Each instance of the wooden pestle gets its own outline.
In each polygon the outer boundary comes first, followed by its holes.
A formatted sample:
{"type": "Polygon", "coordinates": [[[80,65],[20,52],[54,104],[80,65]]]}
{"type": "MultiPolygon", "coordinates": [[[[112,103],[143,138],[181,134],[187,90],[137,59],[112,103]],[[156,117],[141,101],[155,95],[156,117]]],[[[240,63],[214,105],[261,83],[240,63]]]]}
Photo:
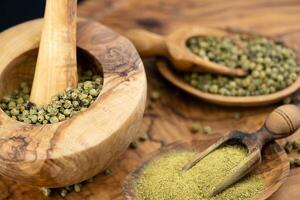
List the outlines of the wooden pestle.
{"type": "Polygon", "coordinates": [[[44,19],[44,23],[38,55],[38,56],[30,99],[31,102],[39,106],[48,104],[51,98],[52,97],[68,88],[73,88],[77,86],[78,79],[77,75],[76,46],[76,30],[77,0],[47,0],[44,19]]]}
{"type": "Polygon", "coordinates": [[[299,129],[300,125],[300,110],[298,106],[292,105],[283,105],[273,111],[267,118],[265,122],[261,128],[254,133],[247,133],[239,131],[233,131],[228,135],[222,138],[202,152],[198,154],[183,167],[183,171],[189,170],[191,168],[211,152],[219,147],[226,142],[233,141],[237,143],[243,144],[248,150],[248,157],[240,163],[218,184],[210,194],[210,196],[214,196],[230,186],[235,183],[254,169],[260,164],[262,160],[262,156],[261,152],[264,146],[270,142],[279,139],[289,136],[293,134],[299,129]]]}

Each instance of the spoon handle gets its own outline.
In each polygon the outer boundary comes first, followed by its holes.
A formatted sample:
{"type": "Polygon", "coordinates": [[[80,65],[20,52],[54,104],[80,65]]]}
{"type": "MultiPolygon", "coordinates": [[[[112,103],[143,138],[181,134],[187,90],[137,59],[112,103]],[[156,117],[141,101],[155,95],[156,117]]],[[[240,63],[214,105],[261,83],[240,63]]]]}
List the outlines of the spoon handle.
{"type": "Polygon", "coordinates": [[[76,22],[77,0],[47,0],[46,5],[43,30],[40,43],[38,57],[35,72],[30,101],[38,105],[44,105],[50,102],[51,97],[64,90],[69,87],[74,88],[77,84],[76,46],[76,22]]]}
{"type": "Polygon", "coordinates": [[[164,37],[160,35],[141,29],[133,29],[126,32],[125,35],[135,46],[142,57],[148,57],[158,55],[168,56],[169,55],[166,43],[164,37]]]}
{"type": "Polygon", "coordinates": [[[288,105],[284,105],[279,107],[276,109],[271,113],[270,113],[261,129],[257,131],[257,133],[261,148],[267,143],[274,140],[282,138],[287,137],[293,134],[299,129],[300,125],[300,108],[295,105],[289,104],[288,105]]]}

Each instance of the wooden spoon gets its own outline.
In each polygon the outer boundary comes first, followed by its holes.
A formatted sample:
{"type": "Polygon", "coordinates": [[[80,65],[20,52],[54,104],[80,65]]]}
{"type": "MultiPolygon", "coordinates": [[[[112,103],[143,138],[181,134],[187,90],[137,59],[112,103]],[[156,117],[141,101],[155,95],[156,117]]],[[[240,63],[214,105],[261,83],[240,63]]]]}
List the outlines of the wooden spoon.
{"type": "Polygon", "coordinates": [[[44,25],[42,33],[36,68],[35,72],[30,101],[38,105],[47,105],[52,97],[68,88],[73,88],[77,86],[77,76],[76,53],[76,22],[77,0],[47,0],[46,5],[44,21],[44,25]]]}
{"type": "Polygon", "coordinates": [[[248,150],[249,156],[232,170],[232,173],[227,175],[214,189],[209,196],[214,196],[230,186],[235,183],[254,169],[261,163],[262,159],[261,152],[264,146],[272,141],[286,137],[291,135],[299,129],[300,125],[300,109],[296,106],[291,104],[282,106],[274,110],[267,118],[263,126],[253,134],[243,132],[239,131],[233,131],[228,135],[222,138],[214,144],[209,147],[205,150],[197,155],[183,167],[184,171],[188,170],[198,163],[202,159],[210,153],[219,147],[227,142],[232,141],[244,145],[248,150]]]}
{"type": "Polygon", "coordinates": [[[196,55],[189,50],[186,45],[188,39],[195,36],[207,35],[212,36],[223,37],[229,34],[227,32],[216,29],[200,27],[196,26],[190,27],[183,27],[177,30],[171,34],[165,37],[145,30],[137,29],[130,30],[125,34],[134,44],[142,57],[146,57],[156,55],[161,55],[169,57],[177,70],[184,71],[211,72],[210,73],[222,74],[234,76],[244,76],[248,73],[240,68],[232,68],[221,65],[202,58],[196,55]]]}
{"type": "Polygon", "coordinates": [[[296,81],[292,84],[286,88],[280,91],[268,95],[248,96],[237,97],[235,96],[226,96],[214,94],[203,92],[184,81],[182,76],[177,72],[170,67],[166,62],[161,60],[157,62],[158,69],[163,76],[172,83],[176,86],[189,93],[199,98],[212,103],[224,106],[235,106],[242,107],[257,106],[261,106],[271,104],[282,100],[298,90],[300,86],[300,74],[296,81]]]}

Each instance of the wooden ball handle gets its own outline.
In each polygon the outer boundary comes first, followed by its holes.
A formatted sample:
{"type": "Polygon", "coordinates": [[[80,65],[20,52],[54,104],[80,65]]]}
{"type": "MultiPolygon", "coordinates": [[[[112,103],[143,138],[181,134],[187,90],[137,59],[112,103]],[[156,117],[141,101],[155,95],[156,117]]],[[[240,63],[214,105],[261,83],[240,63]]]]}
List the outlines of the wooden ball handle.
{"type": "Polygon", "coordinates": [[[46,5],[43,30],[42,33],[38,56],[35,72],[30,101],[38,105],[44,105],[49,103],[51,97],[68,88],[73,88],[77,86],[77,72],[76,49],[76,27],[77,19],[76,21],[77,9],[77,0],[47,0],[46,5]]]}
{"type": "Polygon", "coordinates": [[[279,107],[272,112],[267,118],[264,125],[265,129],[270,135],[273,139],[277,139],[289,136],[297,131],[300,126],[300,110],[297,106],[289,104],[290,105],[284,105],[279,107]]]}
{"type": "Polygon", "coordinates": [[[133,29],[126,32],[125,35],[135,46],[139,53],[142,57],[148,57],[158,55],[168,56],[169,55],[166,43],[164,37],[160,35],[141,29],[133,29]]]}

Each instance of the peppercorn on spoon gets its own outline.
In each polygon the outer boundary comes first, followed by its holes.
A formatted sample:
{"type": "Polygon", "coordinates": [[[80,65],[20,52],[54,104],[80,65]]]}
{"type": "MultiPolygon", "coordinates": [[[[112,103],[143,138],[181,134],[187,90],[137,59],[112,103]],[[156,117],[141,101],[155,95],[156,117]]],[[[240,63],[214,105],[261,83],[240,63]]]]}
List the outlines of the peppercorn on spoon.
{"type": "Polygon", "coordinates": [[[215,63],[208,60],[200,57],[191,52],[187,47],[187,40],[195,36],[199,36],[204,35],[222,37],[228,35],[228,33],[224,31],[216,29],[195,26],[187,27],[189,26],[180,28],[174,32],[166,36],[162,36],[145,30],[139,29],[135,29],[127,31],[125,34],[133,43],[136,47],[139,53],[143,57],[147,57],[156,55],[160,55],[164,56],[169,57],[173,64],[176,69],[180,71],[207,72],[218,74],[223,74],[233,76],[245,76],[248,72],[240,68],[232,68],[215,63]]]}
{"type": "Polygon", "coordinates": [[[296,81],[287,87],[277,92],[270,94],[265,95],[247,96],[227,96],[216,94],[207,93],[200,90],[192,86],[185,81],[184,81],[182,76],[176,71],[172,69],[171,64],[163,60],[159,60],[156,65],[159,71],[166,79],[179,88],[192,95],[199,98],[211,103],[224,106],[248,107],[251,106],[262,106],[272,104],[278,102],[291,95],[299,89],[300,85],[300,74],[296,81]]]}
{"type": "Polygon", "coordinates": [[[297,106],[293,105],[284,105],[274,110],[267,118],[263,126],[258,130],[254,133],[247,133],[239,131],[232,131],[232,132],[215,143],[202,152],[197,155],[184,166],[182,167],[183,171],[189,170],[211,152],[218,148],[223,144],[230,142],[239,143],[245,146],[248,150],[249,155],[245,160],[240,163],[233,169],[232,168],[232,173],[227,176],[211,191],[210,196],[214,196],[230,186],[239,180],[251,171],[257,167],[262,161],[262,156],[261,152],[264,146],[274,140],[280,139],[291,135],[299,129],[300,125],[300,110],[297,106]]]}
{"type": "Polygon", "coordinates": [[[104,170],[126,150],[133,139],[137,137],[138,130],[141,123],[146,101],[146,78],[143,64],[134,46],[124,37],[97,22],[84,19],[76,19],[76,0],[47,0],[47,6],[45,16],[46,20],[38,19],[23,23],[0,33],[0,100],[3,96],[11,94],[22,82],[33,83],[36,95],[32,94],[31,100],[38,105],[42,105],[49,101],[49,88],[55,87],[54,91],[59,92],[67,87],[73,87],[77,81],[76,70],[81,71],[92,70],[96,74],[103,75],[103,86],[100,93],[91,106],[84,111],[63,121],[51,124],[31,124],[18,121],[12,118],[0,108],[0,174],[15,181],[37,186],[54,188],[71,185],[89,179],[104,170]],[[39,94],[47,94],[39,97],[39,94]],[[41,97],[42,101],[36,100],[41,97]],[[46,66],[51,69],[43,68],[46,66]]]}

